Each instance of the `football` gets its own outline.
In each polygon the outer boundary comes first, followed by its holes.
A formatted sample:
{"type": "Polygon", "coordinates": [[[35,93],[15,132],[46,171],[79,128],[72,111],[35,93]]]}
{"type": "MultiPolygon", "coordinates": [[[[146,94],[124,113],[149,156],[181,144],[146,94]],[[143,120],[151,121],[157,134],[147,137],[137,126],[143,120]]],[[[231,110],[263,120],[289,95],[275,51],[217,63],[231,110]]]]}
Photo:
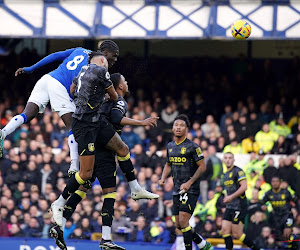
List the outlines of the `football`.
{"type": "Polygon", "coordinates": [[[231,27],[231,33],[234,38],[238,40],[244,40],[248,38],[250,36],[251,32],[251,27],[249,23],[243,20],[238,20],[234,22],[231,27]]]}

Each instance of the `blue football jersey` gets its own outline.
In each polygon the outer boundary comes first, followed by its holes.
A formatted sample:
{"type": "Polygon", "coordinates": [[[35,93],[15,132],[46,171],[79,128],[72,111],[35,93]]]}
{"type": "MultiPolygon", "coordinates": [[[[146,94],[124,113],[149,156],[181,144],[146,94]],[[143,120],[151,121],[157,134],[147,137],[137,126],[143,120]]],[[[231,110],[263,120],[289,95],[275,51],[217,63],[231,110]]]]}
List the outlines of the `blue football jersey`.
{"type": "Polygon", "coordinates": [[[48,74],[50,75],[61,83],[67,90],[70,96],[71,97],[72,97],[70,93],[70,87],[74,78],[77,76],[80,71],[82,67],[88,64],[88,54],[92,51],[79,47],[74,50],[67,58],[65,58],[58,68],[48,74]]]}

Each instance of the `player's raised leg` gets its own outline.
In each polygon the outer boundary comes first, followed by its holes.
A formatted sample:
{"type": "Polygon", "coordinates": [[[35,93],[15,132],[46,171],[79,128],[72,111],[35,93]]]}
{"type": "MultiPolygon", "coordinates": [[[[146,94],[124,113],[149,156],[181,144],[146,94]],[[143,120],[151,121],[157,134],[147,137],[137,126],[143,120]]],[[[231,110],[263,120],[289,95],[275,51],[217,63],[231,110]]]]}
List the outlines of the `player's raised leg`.
{"type": "Polygon", "coordinates": [[[5,127],[1,130],[0,131],[0,159],[3,155],[3,143],[5,139],[8,135],[12,133],[19,127],[23,124],[30,121],[35,117],[37,116],[40,111],[41,114],[44,110],[49,101],[49,96],[47,90],[47,80],[48,82],[50,76],[46,75],[44,75],[36,84],[33,90],[32,91],[25,108],[23,112],[20,114],[13,117],[5,127]]]}
{"type": "Polygon", "coordinates": [[[31,120],[38,114],[39,110],[39,106],[34,103],[28,102],[23,112],[13,117],[9,122],[2,130],[0,128],[0,159],[3,155],[3,143],[5,139],[8,135],[12,133],[19,127],[23,124],[31,120]]]}
{"type": "Polygon", "coordinates": [[[134,174],[132,176],[131,174],[131,179],[127,180],[131,183],[130,187],[134,189],[132,189],[131,198],[135,200],[142,199],[157,199],[159,196],[141,188],[136,179],[134,173],[134,168],[130,158],[130,154],[128,146],[125,144],[117,133],[114,134],[114,135],[109,141],[106,145],[106,148],[113,151],[117,154],[117,156],[119,163],[122,167],[128,173],[129,171],[129,175],[130,177],[130,172],[134,174]]]}

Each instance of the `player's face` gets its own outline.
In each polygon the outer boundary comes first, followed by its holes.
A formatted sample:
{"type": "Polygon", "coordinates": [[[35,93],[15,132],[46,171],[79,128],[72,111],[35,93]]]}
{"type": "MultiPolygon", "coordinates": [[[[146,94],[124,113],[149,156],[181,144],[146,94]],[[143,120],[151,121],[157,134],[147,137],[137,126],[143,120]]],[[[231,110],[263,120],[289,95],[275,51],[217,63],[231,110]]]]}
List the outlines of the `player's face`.
{"type": "Polygon", "coordinates": [[[181,120],[176,120],[173,125],[173,132],[176,137],[184,137],[182,136],[186,135],[187,131],[187,127],[185,121],[181,120]]]}
{"type": "Polygon", "coordinates": [[[224,155],[223,162],[225,164],[227,168],[231,168],[233,166],[234,162],[234,156],[232,154],[228,154],[228,153],[224,155]]]}
{"type": "Polygon", "coordinates": [[[271,184],[272,188],[277,189],[280,187],[280,182],[279,178],[274,178],[271,180],[271,184]]]}
{"type": "Polygon", "coordinates": [[[112,67],[117,60],[117,58],[119,55],[119,51],[117,50],[112,52],[106,51],[105,56],[108,62],[108,66],[111,67],[112,67]]]}
{"type": "Polygon", "coordinates": [[[122,86],[123,84],[123,89],[125,93],[129,93],[128,84],[124,76],[122,74],[121,77],[121,81],[120,79],[122,86]]]}

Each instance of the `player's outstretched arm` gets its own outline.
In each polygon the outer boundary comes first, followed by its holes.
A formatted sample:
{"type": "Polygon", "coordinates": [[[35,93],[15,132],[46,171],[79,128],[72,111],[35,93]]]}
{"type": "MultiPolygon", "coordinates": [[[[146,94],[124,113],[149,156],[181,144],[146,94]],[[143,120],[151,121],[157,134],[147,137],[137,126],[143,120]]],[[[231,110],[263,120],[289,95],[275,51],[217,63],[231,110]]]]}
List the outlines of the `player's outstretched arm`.
{"type": "Polygon", "coordinates": [[[196,171],[189,181],[186,181],[188,182],[182,184],[180,188],[180,190],[184,190],[184,192],[187,192],[190,188],[193,183],[198,180],[201,175],[206,171],[206,166],[204,161],[203,159],[199,161],[198,160],[197,165],[198,167],[196,171]]]}
{"type": "Polygon", "coordinates": [[[75,49],[75,48],[71,49],[70,49],[63,51],[56,52],[49,55],[45,57],[35,64],[29,67],[26,67],[20,68],[15,72],[15,76],[16,76],[23,73],[31,73],[37,69],[43,66],[53,62],[56,61],[62,61],[70,55],[75,49]]]}
{"type": "Polygon", "coordinates": [[[120,125],[124,126],[128,125],[141,126],[147,126],[156,127],[157,125],[157,119],[158,121],[159,117],[151,117],[144,120],[138,120],[130,118],[124,117],[123,117],[120,123],[120,125]]]}
{"type": "Polygon", "coordinates": [[[107,89],[106,90],[106,91],[109,95],[110,96],[110,100],[115,101],[117,101],[118,97],[118,95],[113,85],[112,85],[107,89]]]}
{"type": "Polygon", "coordinates": [[[158,181],[158,184],[159,186],[163,186],[166,179],[169,175],[171,172],[171,165],[167,162],[164,167],[161,179],[158,181]]]}
{"type": "Polygon", "coordinates": [[[246,179],[240,181],[240,186],[238,190],[232,194],[228,196],[225,197],[223,201],[224,201],[225,204],[232,202],[231,201],[245,193],[245,192],[247,189],[247,183],[246,179]]]}

